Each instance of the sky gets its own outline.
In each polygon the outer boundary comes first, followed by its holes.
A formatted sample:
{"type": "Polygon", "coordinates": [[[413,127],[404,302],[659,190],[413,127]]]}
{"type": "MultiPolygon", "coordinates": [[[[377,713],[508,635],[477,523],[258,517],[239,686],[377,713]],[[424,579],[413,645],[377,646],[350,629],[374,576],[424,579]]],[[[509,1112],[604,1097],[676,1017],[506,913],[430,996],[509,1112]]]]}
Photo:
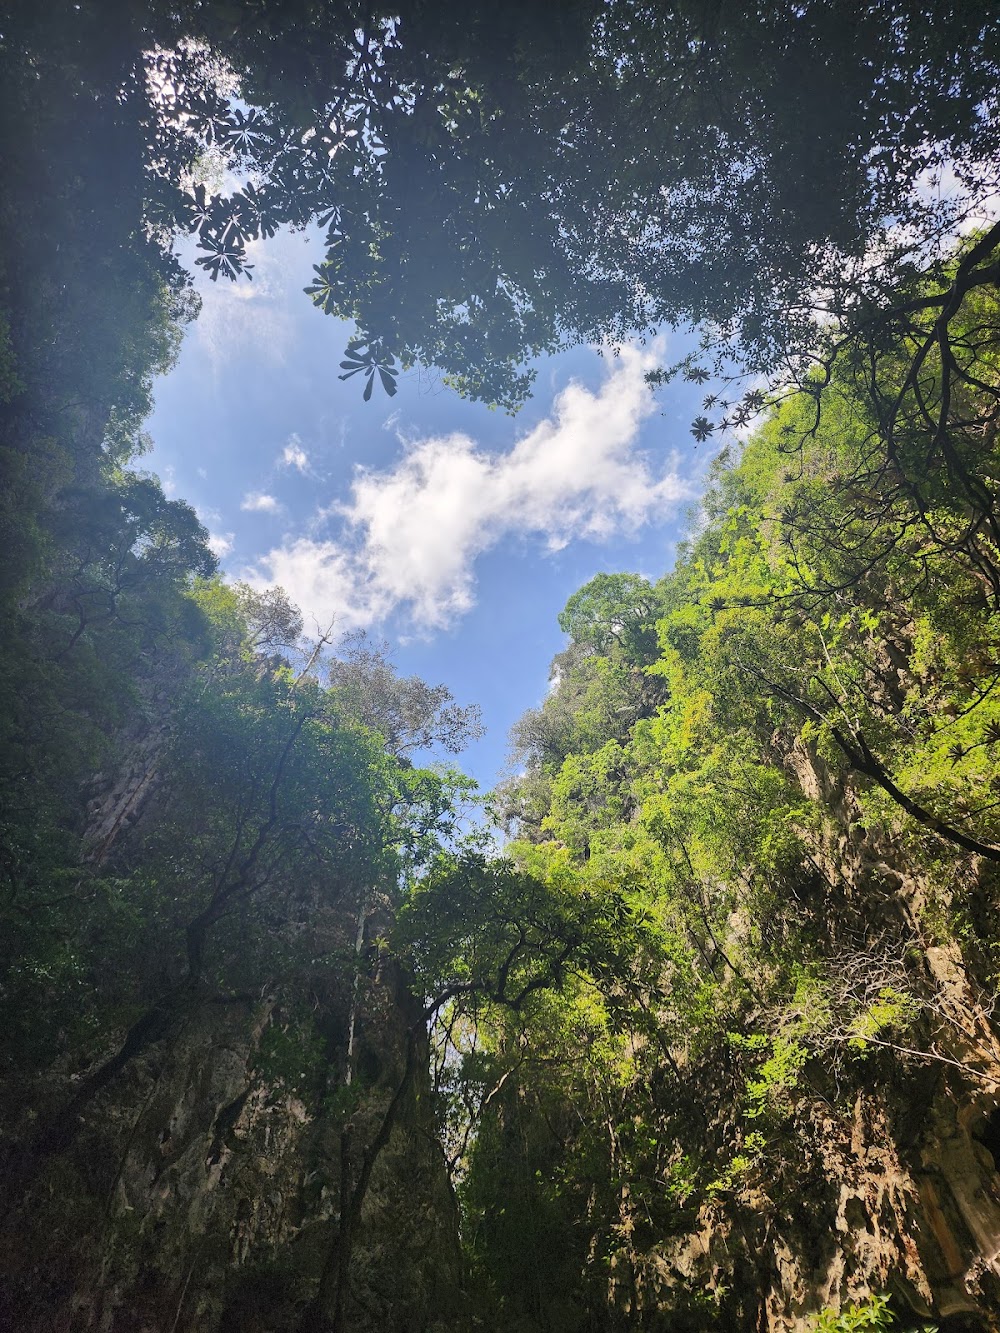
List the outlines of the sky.
{"type": "Polygon", "coordinates": [[[533,397],[515,418],[462,399],[433,373],[419,368],[400,375],[398,395],[362,401],[363,377],[340,382],[339,365],[351,328],[315,310],[303,292],[323,254],[316,234],[286,232],[252,245],[253,280],[234,284],[197,277],[203,310],[186,335],[176,367],[158,382],[149,430],[155,445],[141,466],[160,475],[168,494],[192,503],[209,532],[224,575],[260,587],[278,583],[302,609],[308,633],[365,631],[386,644],[400,673],[447,685],[460,704],[479,704],[486,733],[459,758],[460,766],[488,790],[508,769],[508,732],[518,717],[545,697],[550,659],[566,644],[556,619],[570,594],[600,571],[631,570],[655,580],[671,567],[677,541],[687,533],[711,452],[693,441],[688,429],[703,391],[682,382],[652,395],[643,372],[681,357],[691,345],[670,334],[613,355],[586,346],[538,361],[533,397]]]}

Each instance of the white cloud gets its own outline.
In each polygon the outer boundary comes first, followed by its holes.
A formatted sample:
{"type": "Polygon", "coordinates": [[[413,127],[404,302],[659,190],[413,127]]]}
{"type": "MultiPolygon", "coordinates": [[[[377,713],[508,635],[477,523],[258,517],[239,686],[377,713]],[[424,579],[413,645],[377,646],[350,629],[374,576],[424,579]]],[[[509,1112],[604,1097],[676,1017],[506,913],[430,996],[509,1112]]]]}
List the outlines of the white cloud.
{"type": "Polygon", "coordinates": [[[270,494],[259,492],[248,492],[244,496],[240,506],[241,510],[249,512],[260,512],[277,513],[281,507],[277,499],[270,494]]]}
{"type": "Polygon", "coordinates": [[[334,616],[342,629],[371,625],[403,607],[421,629],[442,628],[475,605],[475,559],[508,537],[539,538],[551,552],[577,539],[600,540],[637,529],[691,494],[672,465],[658,475],[636,446],[641,423],[655,407],[643,374],[657,359],[627,348],[597,393],[574,383],[557,396],[552,413],[504,454],[489,454],[464,434],[414,441],[392,470],[358,473],[349,502],[334,504],[319,517],[337,528],[327,540],[305,535],[267,553],[244,576],[257,583],[280,583],[307,614],[327,624],[334,616]]]}
{"type": "Polygon", "coordinates": [[[234,534],[231,532],[224,534],[209,532],[207,542],[208,547],[217,558],[221,560],[232,551],[234,543],[234,534]]]}
{"type": "Polygon", "coordinates": [[[231,553],[234,545],[234,532],[220,533],[214,526],[222,521],[222,516],[217,509],[196,504],[195,511],[200,522],[207,531],[206,543],[214,555],[221,560],[231,553]]]}
{"type": "Polygon", "coordinates": [[[308,454],[302,447],[300,437],[293,433],[284,447],[278,461],[280,465],[287,467],[295,467],[302,475],[307,475],[310,470],[310,462],[308,454]]]}
{"type": "Polygon", "coordinates": [[[227,365],[253,357],[275,366],[285,364],[295,337],[295,320],[290,301],[302,301],[300,290],[308,278],[312,256],[302,235],[283,228],[272,238],[247,242],[246,250],[252,273],[231,281],[223,277],[213,284],[204,271],[194,266],[203,253],[190,241],[181,256],[194,274],[196,288],[202,299],[202,309],[193,328],[193,337],[215,373],[220,373],[227,365]]]}

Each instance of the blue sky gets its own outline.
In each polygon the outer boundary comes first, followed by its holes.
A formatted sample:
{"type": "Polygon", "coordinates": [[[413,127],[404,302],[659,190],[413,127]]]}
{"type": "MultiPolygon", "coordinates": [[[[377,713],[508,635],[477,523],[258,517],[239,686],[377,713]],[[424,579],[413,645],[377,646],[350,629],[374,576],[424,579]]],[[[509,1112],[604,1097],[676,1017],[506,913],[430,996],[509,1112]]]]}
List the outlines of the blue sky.
{"type": "Polygon", "coordinates": [[[688,429],[703,390],[681,383],[652,397],[642,378],[645,368],[677,358],[689,345],[664,336],[654,347],[627,349],[617,358],[583,347],[540,362],[533,397],[515,419],[461,399],[429,371],[402,374],[397,397],[361,401],[362,380],[339,381],[339,362],[351,329],[316,311],[302,291],[322,255],[315,235],[287,232],[254,246],[254,282],[199,282],[203,312],[186,337],[177,367],[159,382],[150,430],[156,446],[142,464],[161,475],[169,493],[196,505],[227,575],[259,584],[281,582],[314,628],[363,629],[388,642],[399,671],[449,686],[459,703],[479,703],[487,731],[462,757],[460,764],[488,789],[506,768],[508,730],[521,713],[544,698],[550,659],[564,644],[556,618],[571,593],[599,571],[636,570],[654,579],[669,568],[711,454],[695,446],[688,429]]]}

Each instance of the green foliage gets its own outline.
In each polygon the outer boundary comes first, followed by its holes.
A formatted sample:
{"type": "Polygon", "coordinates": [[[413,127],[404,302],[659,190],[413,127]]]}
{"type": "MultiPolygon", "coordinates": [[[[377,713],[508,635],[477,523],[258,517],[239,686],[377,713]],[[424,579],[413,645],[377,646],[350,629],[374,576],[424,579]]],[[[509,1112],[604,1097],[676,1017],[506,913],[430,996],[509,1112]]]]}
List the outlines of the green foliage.
{"type": "Polygon", "coordinates": [[[876,1294],[863,1304],[851,1306],[839,1313],[829,1310],[822,1312],[812,1323],[817,1333],[851,1333],[856,1329],[887,1329],[893,1326],[895,1319],[888,1307],[888,1298],[876,1294]]]}
{"type": "Polygon", "coordinates": [[[627,894],[614,884],[577,885],[571,878],[554,875],[546,881],[517,869],[509,860],[488,861],[477,853],[444,857],[412,885],[400,909],[392,943],[414,973],[419,990],[439,1004],[463,994],[518,1012],[540,992],[563,987],[571,969],[583,963],[598,976],[617,977],[622,958],[636,955],[648,933],[645,921],[630,905],[627,894]]]}
{"type": "MultiPolygon", "coordinates": [[[[341,23],[319,23],[311,36],[328,82],[316,107],[276,96],[248,133],[229,110],[217,115],[216,137],[266,174],[267,186],[252,203],[240,195],[194,211],[205,264],[218,272],[226,229],[236,215],[239,236],[254,236],[277,221],[322,213],[328,249],[308,293],[327,312],[358,320],[369,356],[349,355],[344,369],[393,384],[394,361],[437,364],[464,393],[513,408],[531,383],[519,367],[525,357],[561,343],[640,333],[660,322],[711,319],[718,330],[739,326],[741,348],[757,371],[804,352],[817,327],[804,316],[810,289],[830,286],[832,309],[859,308],[908,267],[909,255],[892,232],[900,217],[929,232],[941,210],[911,188],[916,177],[936,164],[931,144],[947,144],[950,158],[990,161],[994,133],[969,109],[991,96],[996,80],[995,54],[974,17],[943,41],[929,12],[901,6],[811,4],[757,16],[755,23],[688,3],[661,15],[629,2],[540,10],[534,6],[446,8],[432,17],[418,4],[371,15],[361,48],[341,23]],[[866,283],[851,262],[865,247],[881,249],[885,260],[866,283]],[[321,110],[340,98],[342,121],[332,126],[321,110]],[[286,163],[289,140],[297,145],[293,189],[286,163]],[[740,162],[740,189],[731,192],[732,161],[740,162]],[[354,79],[333,76],[337,55],[354,79]],[[306,129],[317,131],[305,154],[300,149],[306,129]],[[945,83],[953,90],[946,105],[937,93],[945,83]],[[950,56],[962,48],[961,70],[950,56]]],[[[272,65],[248,58],[253,24],[233,44],[273,96],[272,65]]],[[[229,236],[224,263],[239,267],[243,248],[229,236]]]]}
{"type": "Polygon", "coordinates": [[[612,643],[618,644],[628,658],[642,664],[645,652],[655,647],[655,638],[652,634],[654,604],[653,589],[646,579],[634,574],[599,574],[570,598],[559,616],[559,626],[576,643],[590,648],[598,653],[606,653],[612,643]]]}
{"type": "MultiPolygon", "coordinates": [[[[861,1329],[884,1330],[897,1326],[897,1321],[890,1308],[888,1297],[875,1294],[865,1301],[850,1306],[838,1312],[826,1310],[816,1317],[810,1326],[817,1333],[851,1333],[861,1329]]],[[[923,1325],[927,1333],[935,1333],[932,1325],[923,1325]]]]}
{"type": "MultiPolygon", "coordinates": [[[[693,1205],[720,1206],[763,1190],[791,1199],[805,1176],[812,1106],[836,1116],[892,1062],[933,1065],[954,1040],[913,936],[898,922],[904,896],[886,888],[905,872],[921,879],[927,920],[934,902],[951,904],[936,926],[951,940],[989,947],[990,927],[974,923],[961,892],[999,852],[994,547],[961,475],[941,469],[910,483],[929,441],[913,425],[887,473],[867,392],[848,357],[836,364],[820,406],[806,393],[775,406],[738,456],[719,460],[701,524],[670,574],[652,589],[622,575],[597,578],[569,600],[560,624],[575,640],[555,662],[551,695],[514,732],[526,774],[500,794],[516,864],[543,881],[581,887],[627,882],[631,905],[650,923],[646,957],[616,1002],[604,996],[607,1036],[581,1038],[572,987],[552,995],[520,1039],[552,1060],[552,1069],[518,1076],[524,1162],[560,1184],[559,1203],[608,1263],[625,1261],[613,1238],[625,1234],[632,1271],[655,1272],[660,1238],[683,1226],[693,1205]],[[564,1146],[556,1169],[534,1119],[539,1116],[564,1146]],[[714,1123],[691,1112],[691,1100],[714,1096],[722,1110],[714,1123]],[[645,633],[655,617],[656,650],[628,639],[633,625],[645,633]]],[[[477,1256],[501,1290],[500,1268],[525,1263],[511,1234],[491,1231],[489,1194],[505,1177],[476,1145],[469,1156],[466,1196],[481,1223],[477,1256]]],[[[949,330],[955,346],[974,328],[982,397],[965,404],[970,422],[993,412],[995,311],[992,294],[970,292],[949,330]]],[[[876,1298],[820,1327],[887,1327],[888,1305],[876,1298]]],[[[1000,476],[996,431],[977,428],[976,476],[1000,476]]],[[[487,1095],[482,1133],[499,1134],[503,1114],[487,1095]]],[[[590,1290],[582,1267],[575,1291],[590,1290]]]]}
{"type": "Polygon", "coordinates": [[[863,1054],[869,1047],[872,1039],[885,1037],[912,1024],[919,1014],[920,1006],[915,997],[892,986],[884,986],[879,989],[877,998],[851,1021],[849,1046],[863,1054]]]}
{"type": "Polygon", "coordinates": [[[314,1017],[303,1005],[284,1014],[273,1017],[264,1034],[257,1056],[257,1074],[274,1097],[283,1089],[300,1096],[313,1088],[318,1075],[324,1074],[327,1061],[323,1038],[316,1025],[314,1017]]]}
{"type": "Polygon", "coordinates": [[[707,1183],[704,1188],[708,1195],[719,1195],[740,1189],[747,1181],[753,1171],[759,1166],[766,1147],[766,1140],[763,1134],[757,1131],[752,1131],[745,1136],[743,1142],[743,1150],[735,1155],[727,1164],[721,1175],[707,1183]]]}
{"type": "MultiPolygon", "coordinates": [[[[226,5],[131,5],[109,40],[96,17],[60,0],[42,19],[21,5],[4,31],[5,123],[24,124],[33,86],[26,69],[49,74],[37,137],[52,136],[56,160],[81,161],[46,184],[64,207],[75,206],[102,115],[114,128],[116,160],[147,169],[143,201],[132,201],[131,223],[167,243],[175,231],[196,235],[202,269],[214,280],[250,273],[247,244],[316,220],[325,230],[325,252],[306,291],[319,309],[358,324],[341,367],[370,396],[376,381],[393,393],[399,368],[433,364],[464,393],[515,410],[531,387],[528,357],[567,343],[626,338],[662,324],[710,322],[708,361],[725,345],[737,344],[752,372],[802,367],[833,313],[854,330],[870,325],[871,306],[913,286],[912,235],[937,238],[962,206],[943,193],[916,188],[926,176],[949,168],[975,199],[989,196],[997,141],[991,101],[998,75],[989,19],[974,6],[939,14],[934,6],[818,1],[757,14],[716,13],[691,0],[660,14],[630,0],[555,6],[407,2],[355,11],[321,6],[291,17],[280,4],[261,4],[235,21],[226,5]],[[243,182],[226,194],[208,191],[196,168],[210,151],[243,182]],[[239,78],[239,102],[227,97],[220,61],[239,78]],[[826,308],[810,317],[819,290],[829,293],[826,308]]],[[[114,191],[93,210],[98,225],[114,226],[114,191]]],[[[739,424],[761,404],[755,389],[730,413],[739,424]]],[[[29,154],[11,154],[16,201],[29,154]]],[[[698,438],[709,439],[717,423],[703,413],[694,424],[698,438]]],[[[125,304],[130,290],[113,269],[114,301],[125,304]]],[[[690,360],[682,369],[693,384],[708,374],[690,360]]]]}
{"type": "MultiPolygon", "coordinates": [[[[666,1246],[736,1199],[785,1210],[801,1187],[813,1103],[835,1118],[887,1061],[940,1059],[947,1032],[890,874],[916,876],[940,932],[991,950],[983,864],[1000,860],[998,629],[1000,578],[996,228],[938,254],[952,202],[914,186],[945,163],[985,194],[981,164],[996,159],[996,54],[983,16],[893,4],[808,3],[761,13],[631,4],[326,6],[120,5],[115,15],[62,2],[13,8],[0,37],[3,190],[0,202],[0,525],[5,636],[0,648],[0,997],[4,1001],[3,1118],[14,1144],[59,1157],[46,1184],[51,1199],[88,1189],[65,1151],[80,1134],[96,1147],[89,1177],[112,1197],[114,1130],[98,1124],[139,1057],[182,1030],[199,1004],[268,1007],[254,1076],[344,1132],[343,1173],[370,1168],[395,1128],[377,1122],[393,1059],[366,1067],[341,1030],[363,1010],[372,1034],[404,1033],[407,1074],[395,1092],[423,1096],[412,1060],[432,1022],[436,1115],[462,1200],[468,1257],[491,1326],[574,1330],[642,1322],[662,1290],[666,1246]],[[293,673],[302,617],[284,594],[220,581],[196,515],[136,469],[155,376],[170,366],[196,304],[169,248],[179,229],[195,235],[212,279],[245,274],[248,243],[321,218],[327,248],[308,293],[318,308],[357,323],[341,377],[393,395],[399,372],[422,360],[468,394],[515,410],[531,386],[525,356],[581,339],[613,342],[664,321],[712,321],[706,360],[738,346],[745,370],[782,373],[799,391],[769,405],[758,388],[726,407],[710,393],[692,428],[698,440],[765,414],[746,446],[716,462],[701,525],[663,581],[601,573],[566,602],[551,694],[514,735],[526,771],[494,799],[515,837],[498,860],[462,829],[471,784],[458,773],[414,766],[421,750],[457,752],[479,724],[444,688],[397,677],[382,647],[361,639],[293,673]],[[209,146],[242,183],[223,199],[192,175],[209,146]],[[224,89],[218,59],[229,59],[242,101],[224,89]]],[[[230,1309],[302,1297],[297,1278],[259,1265],[230,1309]]],[[[830,1332],[892,1323],[885,1297],[818,1320],[830,1332]]],[[[722,1283],[685,1301],[693,1320],[726,1322],[739,1299],[722,1283]]],[[[351,1202],[365,1203],[361,1187],[341,1196],[338,1241],[349,1255],[351,1202]]],[[[693,358],[682,370],[688,384],[709,376],[693,358]]],[[[67,1214],[91,1222],[93,1198],[67,1214]]]]}

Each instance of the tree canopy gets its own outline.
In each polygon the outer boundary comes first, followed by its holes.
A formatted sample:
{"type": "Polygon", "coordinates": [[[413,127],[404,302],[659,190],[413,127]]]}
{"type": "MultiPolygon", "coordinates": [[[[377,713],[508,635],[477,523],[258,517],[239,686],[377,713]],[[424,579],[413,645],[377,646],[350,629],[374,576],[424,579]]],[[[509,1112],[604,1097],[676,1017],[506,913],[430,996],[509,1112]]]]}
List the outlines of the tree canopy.
{"type": "MultiPolygon", "coordinates": [[[[390,6],[130,6],[101,69],[114,69],[137,119],[150,181],[145,218],[167,245],[179,229],[194,233],[212,278],[248,273],[246,245],[285,224],[323,226],[328,250],[309,292],[317,306],[358,324],[342,370],[391,391],[398,368],[418,361],[437,367],[464,392],[514,409],[529,389],[528,358],[566,343],[636,337],[667,322],[703,325],[718,353],[735,352],[750,374],[798,371],[830,319],[856,331],[874,304],[891,304],[909,277],[941,258],[947,236],[994,188],[998,152],[996,6],[944,0],[760,5],[574,0],[543,6],[409,2],[390,6]],[[243,183],[218,195],[190,176],[204,152],[218,152],[243,183]]],[[[32,58],[49,43],[29,6],[20,6],[4,34],[9,56],[32,58]]],[[[103,6],[84,4],[64,13],[59,32],[71,59],[90,41],[103,6]]]]}

